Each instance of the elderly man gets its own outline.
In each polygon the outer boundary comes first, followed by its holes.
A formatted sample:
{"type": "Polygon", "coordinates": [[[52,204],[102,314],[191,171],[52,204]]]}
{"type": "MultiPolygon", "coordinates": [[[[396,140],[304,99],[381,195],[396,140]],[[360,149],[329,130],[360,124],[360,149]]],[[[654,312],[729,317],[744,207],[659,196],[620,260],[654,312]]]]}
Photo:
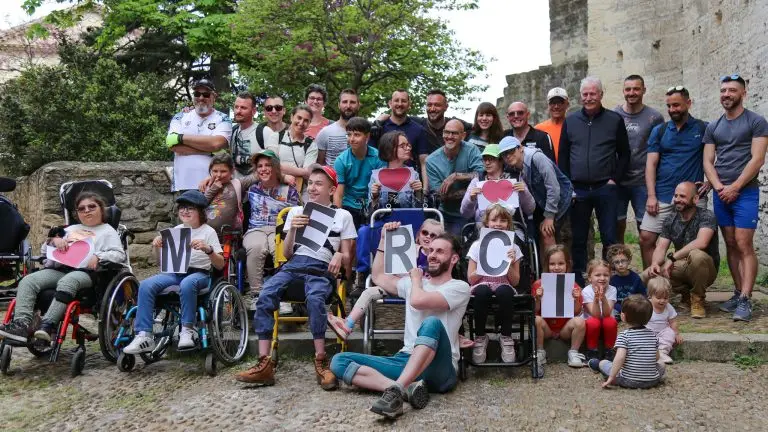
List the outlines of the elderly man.
{"type": "Polygon", "coordinates": [[[706,317],[705,304],[706,290],[716,279],[719,266],[719,257],[717,227],[714,213],[710,210],[696,206],[699,199],[697,188],[693,182],[683,182],[676,187],[673,200],[675,211],[666,218],[654,251],[651,264],[641,275],[644,285],[650,278],[661,276],[669,278],[674,291],[682,291],[684,304],[690,301],[692,318],[702,318],[706,317]],[[675,245],[675,252],[666,253],[671,243],[675,245]]]}
{"type": "Polygon", "coordinates": [[[526,104],[520,101],[511,103],[507,109],[506,116],[512,128],[504,131],[504,136],[514,136],[524,146],[530,148],[536,148],[542,151],[542,153],[556,163],[554,147],[550,136],[545,132],[538,130],[529,124],[530,112],[526,104]]]}
{"type": "Polygon", "coordinates": [[[214,104],[217,96],[213,82],[205,78],[196,82],[193,86],[194,110],[177,113],[171,121],[166,141],[166,145],[174,154],[172,190],[176,192],[193,189],[197,189],[199,183],[207,177],[211,157],[211,153],[219,151],[228,147],[232,132],[231,121],[227,115],[214,109],[214,104]]]}
{"type": "Polygon", "coordinates": [[[448,121],[443,131],[444,146],[430,154],[426,160],[426,167],[430,192],[436,193],[441,203],[440,208],[445,220],[445,230],[455,235],[460,235],[463,225],[472,221],[461,216],[460,205],[470,181],[484,171],[484,167],[480,150],[476,146],[464,141],[464,127],[461,121],[454,119],[448,121]]]}
{"type": "Polygon", "coordinates": [[[550,118],[536,125],[534,128],[546,132],[550,136],[553,146],[556,164],[559,152],[559,146],[562,128],[569,105],[569,98],[566,90],[560,87],[556,87],[549,90],[547,94],[548,111],[550,118]]]}
{"type": "Polygon", "coordinates": [[[768,144],[768,123],[764,117],[744,108],[743,101],[746,96],[746,80],[737,74],[720,77],[720,101],[725,113],[717,120],[709,124],[704,135],[704,171],[715,192],[713,196],[714,211],[725,239],[728,264],[734,281],[735,289],[733,297],[721,306],[721,310],[734,313],[733,320],[749,321],[752,315],[750,299],[757,274],[757,259],[753,245],[753,239],[759,216],[759,189],[758,174],[765,161],[765,155],[768,144]]]}
{"type": "Polygon", "coordinates": [[[571,223],[573,235],[573,260],[577,283],[583,286],[583,273],[586,269],[587,259],[587,239],[591,214],[595,211],[603,245],[603,258],[609,246],[616,243],[617,199],[617,183],[622,180],[629,164],[630,151],[627,133],[623,118],[618,114],[602,107],[603,86],[600,80],[594,77],[588,77],[581,81],[580,89],[583,108],[567,116],[563,125],[558,163],[564,174],[570,178],[574,188],[574,201],[571,211],[571,223]]]}

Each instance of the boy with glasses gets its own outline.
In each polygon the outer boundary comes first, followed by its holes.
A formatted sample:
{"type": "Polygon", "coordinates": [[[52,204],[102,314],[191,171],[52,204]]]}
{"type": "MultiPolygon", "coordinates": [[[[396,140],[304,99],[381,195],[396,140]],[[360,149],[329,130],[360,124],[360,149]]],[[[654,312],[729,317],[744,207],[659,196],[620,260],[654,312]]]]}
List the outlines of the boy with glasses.
{"type": "Polygon", "coordinates": [[[614,306],[614,317],[620,321],[621,305],[623,300],[633,294],[647,295],[646,288],[638,274],[631,270],[632,260],[632,253],[629,247],[623,244],[617,244],[610,247],[607,253],[608,261],[611,266],[614,273],[609,282],[609,286],[614,286],[617,290],[617,300],[614,306]]]}

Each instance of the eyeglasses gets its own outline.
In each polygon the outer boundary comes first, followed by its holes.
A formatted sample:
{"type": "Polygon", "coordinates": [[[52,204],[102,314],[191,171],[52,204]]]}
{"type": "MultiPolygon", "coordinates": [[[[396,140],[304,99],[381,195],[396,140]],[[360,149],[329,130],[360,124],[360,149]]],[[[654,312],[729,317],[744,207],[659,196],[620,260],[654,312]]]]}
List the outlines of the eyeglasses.
{"type": "Polygon", "coordinates": [[[201,97],[205,98],[209,98],[211,95],[211,93],[209,92],[199,92],[195,91],[194,93],[193,91],[193,96],[197,98],[201,97]]]}
{"type": "Polygon", "coordinates": [[[733,74],[731,75],[724,75],[719,78],[720,82],[724,82],[734,80],[743,80],[745,79],[738,74],[733,74]]]}
{"type": "Polygon", "coordinates": [[[178,211],[181,212],[191,212],[195,210],[196,208],[196,207],[189,205],[182,205],[178,207],[178,211]]]}
{"type": "Polygon", "coordinates": [[[429,238],[432,239],[436,238],[438,235],[438,234],[430,232],[426,230],[421,230],[421,235],[429,238]]]}
{"type": "Polygon", "coordinates": [[[274,110],[278,112],[282,111],[284,108],[284,106],[280,105],[265,105],[264,108],[266,112],[271,112],[274,110]]]}
{"type": "Polygon", "coordinates": [[[397,148],[402,149],[412,149],[412,145],[409,143],[407,143],[397,144],[397,148]]]}
{"type": "Polygon", "coordinates": [[[317,97],[311,96],[307,98],[308,101],[315,102],[324,102],[324,98],[322,97],[317,97]]]}
{"type": "Polygon", "coordinates": [[[448,130],[444,130],[443,132],[443,136],[460,136],[463,132],[454,131],[448,130]]]}
{"type": "Polygon", "coordinates": [[[516,110],[518,111],[513,111],[507,112],[507,117],[522,117],[524,116],[526,112],[523,110],[516,110]]]}
{"type": "Polygon", "coordinates": [[[629,263],[630,262],[626,259],[619,259],[612,261],[612,264],[615,265],[625,265],[629,263]]]}
{"type": "Polygon", "coordinates": [[[89,212],[94,210],[99,206],[96,204],[88,204],[86,205],[77,207],[77,212],[80,213],[89,212]]]}

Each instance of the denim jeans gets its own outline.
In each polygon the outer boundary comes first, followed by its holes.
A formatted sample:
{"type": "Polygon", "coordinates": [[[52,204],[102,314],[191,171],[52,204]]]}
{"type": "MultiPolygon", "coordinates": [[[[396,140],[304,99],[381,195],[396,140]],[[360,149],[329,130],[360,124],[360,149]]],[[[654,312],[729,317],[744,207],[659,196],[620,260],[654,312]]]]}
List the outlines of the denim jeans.
{"type": "Polygon", "coordinates": [[[571,210],[571,224],[573,239],[572,253],[574,274],[576,274],[576,281],[580,286],[584,286],[583,274],[586,270],[588,253],[587,246],[590,219],[594,209],[597,216],[603,251],[602,255],[604,259],[609,246],[616,243],[617,201],[617,185],[607,183],[601,186],[591,187],[585,187],[575,184],[574,189],[576,195],[571,210]]]}
{"type": "MultiPolygon", "coordinates": [[[[430,392],[444,393],[453,389],[457,382],[457,374],[453,364],[450,340],[445,329],[440,320],[434,317],[429,317],[423,321],[418,331],[415,346],[424,345],[436,352],[432,361],[416,380],[424,380],[430,392]]],[[[337,354],[332,359],[330,368],[336,377],[351,386],[353,378],[361,366],[367,366],[377,371],[389,379],[397,380],[403,371],[410,358],[410,354],[401,351],[390,357],[383,357],[351,352],[345,352],[337,354]]]]}
{"type": "Polygon", "coordinates": [[[309,327],[314,339],[324,338],[327,327],[327,319],[325,303],[333,288],[328,278],[316,275],[290,271],[312,269],[322,271],[327,271],[329,263],[304,255],[294,255],[282,266],[280,271],[266,281],[258,297],[254,321],[255,332],[261,341],[271,339],[274,325],[274,311],[278,308],[281,299],[290,282],[298,279],[303,281],[306,298],[305,302],[309,317],[309,327]]]}
{"type": "Polygon", "coordinates": [[[617,189],[617,216],[618,220],[626,220],[628,211],[629,204],[631,204],[638,224],[642,222],[645,213],[645,209],[647,198],[647,189],[645,185],[627,186],[623,186],[619,185],[617,189]]]}
{"type": "Polygon", "coordinates": [[[193,326],[195,322],[198,292],[209,285],[210,277],[208,273],[201,272],[186,274],[161,273],[150,277],[141,282],[139,286],[138,307],[134,327],[135,332],[143,331],[148,332],[153,331],[155,299],[160,292],[173,285],[179,285],[180,289],[181,316],[182,326],[193,326]]]}

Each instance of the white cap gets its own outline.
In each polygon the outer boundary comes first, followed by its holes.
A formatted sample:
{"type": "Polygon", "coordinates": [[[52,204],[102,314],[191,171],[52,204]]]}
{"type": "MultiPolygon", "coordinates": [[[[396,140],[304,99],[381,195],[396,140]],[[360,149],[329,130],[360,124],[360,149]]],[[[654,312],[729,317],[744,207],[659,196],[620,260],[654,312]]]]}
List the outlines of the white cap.
{"type": "Polygon", "coordinates": [[[547,99],[548,103],[552,98],[558,97],[562,98],[568,102],[569,98],[566,90],[562,88],[558,87],[557,87],[550,89],[547,95],[547,99]]]}

